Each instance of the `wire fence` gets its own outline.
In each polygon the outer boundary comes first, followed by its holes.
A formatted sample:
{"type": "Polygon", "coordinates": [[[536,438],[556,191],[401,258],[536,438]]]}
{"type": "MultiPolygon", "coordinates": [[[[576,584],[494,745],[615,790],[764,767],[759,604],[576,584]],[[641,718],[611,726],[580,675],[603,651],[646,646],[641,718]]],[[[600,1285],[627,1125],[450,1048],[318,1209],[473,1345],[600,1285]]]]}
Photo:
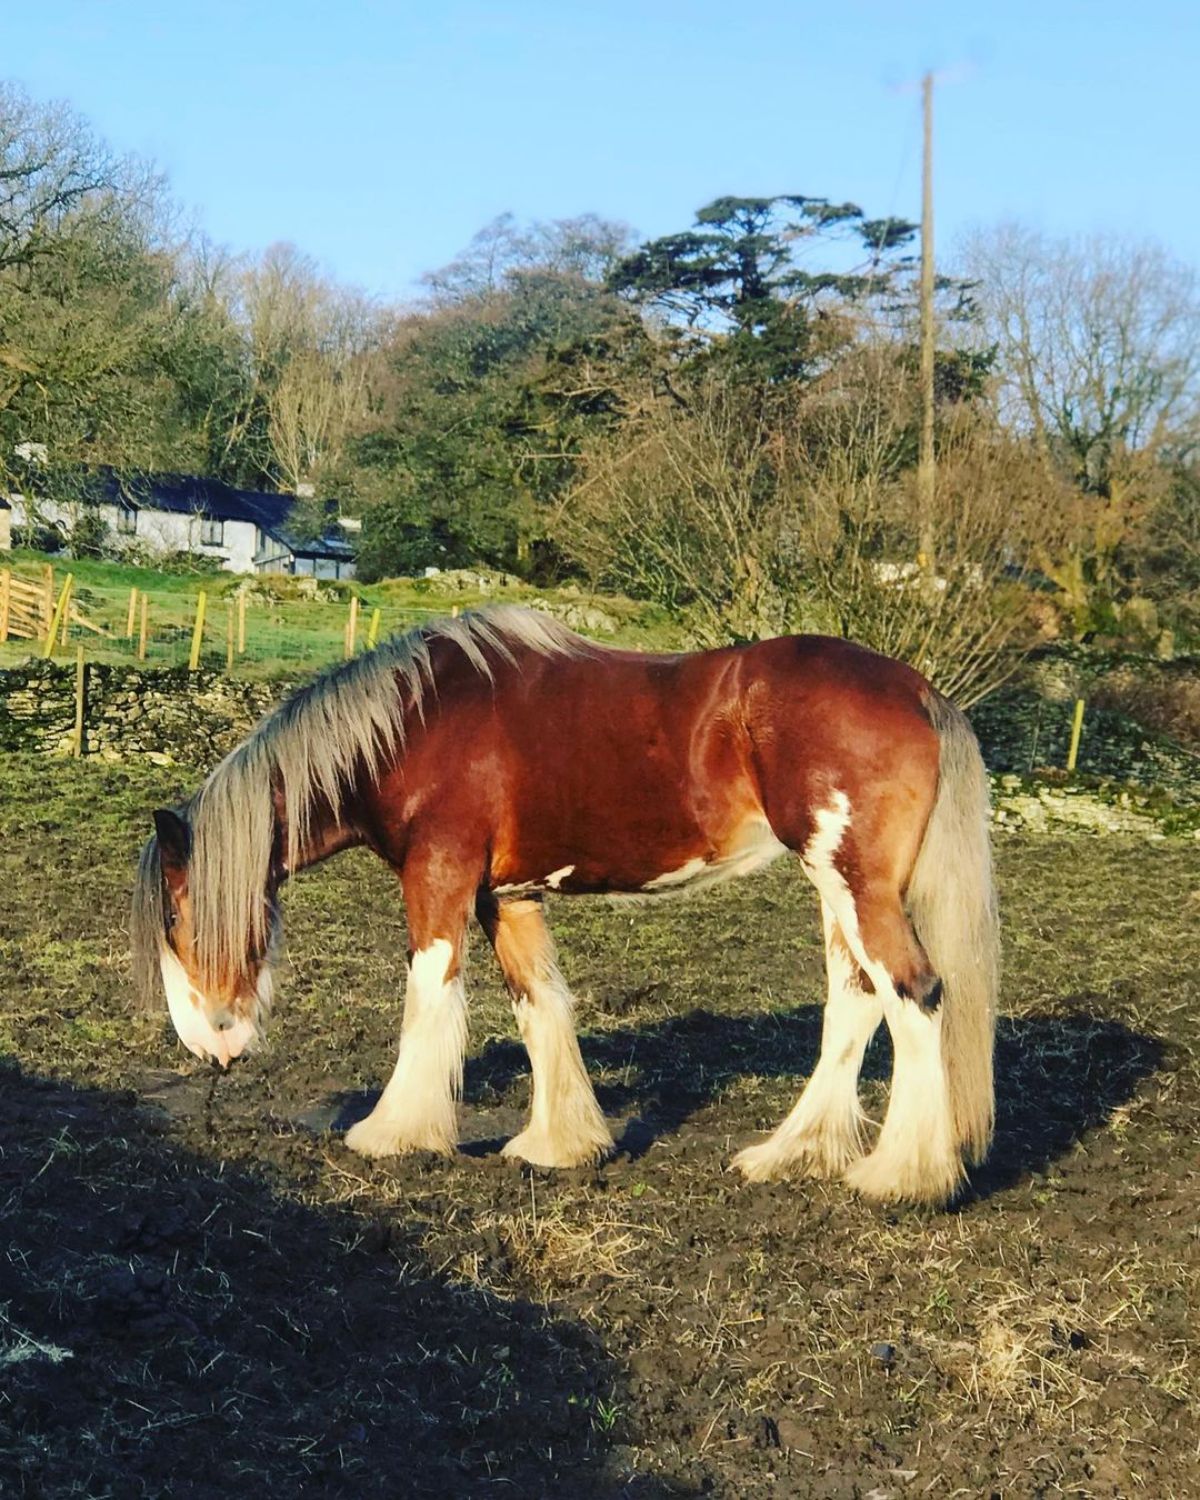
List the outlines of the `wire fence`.
{"type": "Polygon", "coordinates": [[[347,658],[439,614],[458,611],[438,601],[425,606],[372,600],[370,590],[354,590],[348,597],[326,600],[293,594],[280,597],[253,584],[158,589],[77,587],[73,573],[57,574],[48,564],[40,577],[19,577],[10,569],[0,570],[0,664],[32,655],[73,661],[81,644],[88,661],[162,668],[186,668],[253,676],[300,675],[347,658]]]}

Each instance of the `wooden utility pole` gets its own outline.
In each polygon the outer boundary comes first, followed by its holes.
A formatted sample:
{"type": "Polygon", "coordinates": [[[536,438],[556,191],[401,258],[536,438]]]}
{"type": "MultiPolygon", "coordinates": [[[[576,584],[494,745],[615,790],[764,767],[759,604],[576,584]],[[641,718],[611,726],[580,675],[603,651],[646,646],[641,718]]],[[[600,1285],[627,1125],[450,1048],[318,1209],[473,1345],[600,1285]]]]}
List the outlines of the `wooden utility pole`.
{"type": "Polygon", "coordinates": [[[935,462],[934,451],[934,373],[935,365],[933,200],[932,177],[932,127],[933,73],[927,72],[922,79],[923,133],[920,303],[920,357],[921,421],[918,474],[919,531],[920,563],[922,571],[931,575],[935,568],[934,545],[935,462]]]}

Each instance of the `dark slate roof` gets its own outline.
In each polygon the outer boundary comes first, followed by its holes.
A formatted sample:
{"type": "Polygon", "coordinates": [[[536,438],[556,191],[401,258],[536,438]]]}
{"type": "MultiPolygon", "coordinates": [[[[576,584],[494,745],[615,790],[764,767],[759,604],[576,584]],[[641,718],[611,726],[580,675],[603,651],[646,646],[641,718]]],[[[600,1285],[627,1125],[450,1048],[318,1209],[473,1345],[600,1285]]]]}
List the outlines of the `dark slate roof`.
{"type": "Polygon", "coordinates": [[[189,515],[198,514],[215,520],[248,522],[258,527],[298,555],[306,557],[325,557],[347,560],[353,557],[354,547],[331,521],[331,528],[320,540],[299,542],[287,522],[297,498],[293,495],[238,489],[217,479],[171,473],[122,475],[105,466],[89,473],[86,488],[87,498],[97,503],[129,503],[136,507],[189,515]]]}

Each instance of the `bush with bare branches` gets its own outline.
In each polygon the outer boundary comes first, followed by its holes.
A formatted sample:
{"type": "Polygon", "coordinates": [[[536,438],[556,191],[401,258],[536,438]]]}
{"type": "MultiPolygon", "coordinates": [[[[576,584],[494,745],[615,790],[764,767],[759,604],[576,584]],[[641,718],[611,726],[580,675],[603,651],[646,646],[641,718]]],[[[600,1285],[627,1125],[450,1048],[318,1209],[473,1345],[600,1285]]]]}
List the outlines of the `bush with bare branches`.
{"type": "Polygon", "coordinates": [[[1026,573],[1039,553],[1057,552],[1065,508],[1032,448],[965,412],[951,415],[944,424],[932,524],[936,556],[919,555],[911,384],[894,356],[866,352],[826,379],[800,390],[753,390],[711,380],[669,395],[631,397],[622,441],[595,444],[585,455],[584,475],[559,510],[556,538],[598,581],[687,612],[698,641],[709,644],[803,628],[834,632],[911,662],[964,705],[976,701],[1007,678],[1034,637],[1026,573]]]}

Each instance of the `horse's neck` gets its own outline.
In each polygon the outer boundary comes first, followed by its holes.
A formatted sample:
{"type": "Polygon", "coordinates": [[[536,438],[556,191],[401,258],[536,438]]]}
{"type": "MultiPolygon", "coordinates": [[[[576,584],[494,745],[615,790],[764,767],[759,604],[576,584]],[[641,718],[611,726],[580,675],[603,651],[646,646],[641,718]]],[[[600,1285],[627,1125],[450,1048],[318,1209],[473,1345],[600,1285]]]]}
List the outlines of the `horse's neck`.
{"type": "Polygon", "coordinates": [[[291,864],[285,873],[289,876],[309,866],[319,863],[334,854],[362,842],[362,835],[347,814],[348,810],[344,804],[340,813],[335,815],[327,805],[322,803],[313,809],[299,847],[291,864]]]}

